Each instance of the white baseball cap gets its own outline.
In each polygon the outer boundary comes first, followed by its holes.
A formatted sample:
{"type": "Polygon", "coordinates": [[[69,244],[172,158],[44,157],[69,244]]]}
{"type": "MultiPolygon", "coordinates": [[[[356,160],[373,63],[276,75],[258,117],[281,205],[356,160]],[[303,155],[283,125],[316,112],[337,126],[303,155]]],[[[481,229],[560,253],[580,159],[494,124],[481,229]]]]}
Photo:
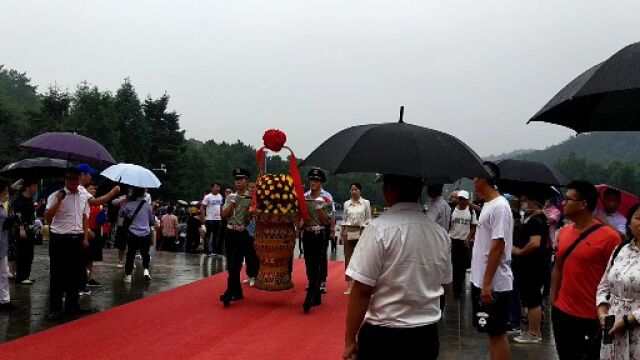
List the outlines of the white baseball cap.
{"type": "Polygon", "coordinates": [[[457,197],[465,198],[464,199],[468,200],[470,199],[470,195],[468,191],[464,190],[460,190],[459,192],[458,190],[457,197]]]}

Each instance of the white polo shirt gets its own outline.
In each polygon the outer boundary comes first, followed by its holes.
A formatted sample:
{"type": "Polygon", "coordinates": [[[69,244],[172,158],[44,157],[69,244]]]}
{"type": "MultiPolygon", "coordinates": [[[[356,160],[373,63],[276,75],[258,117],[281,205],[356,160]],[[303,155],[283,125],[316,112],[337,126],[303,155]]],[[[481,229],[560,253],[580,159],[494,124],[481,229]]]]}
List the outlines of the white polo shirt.
{"type": "Polygon", "coordinates": [[[444,292],[442,285],[452,282],[452,271],[450,253],[450,238],[443,228],[424,216],[419,203],[400,203],[393,206],[381,216],[374,220],[364,230],[349,264],[346,274],[358,282],[375,287],[365,321],[373,325],[400,328],[411,328],[437,323],[441,318],[440,297],[444,292]]]}
{"type": "Polygon", "coordinates": [[[511,256],[513,240],[513,235],[514,223],[510,205],[506,199],[501,195],[489,202],[486,202],[483,207],[478,220],[478,225],[476,229],[475,240],[473,249],[470,280],[477,288],[482,288],[489,254],[493,241],[499,241],[495,239],[504,239],[505,244],[503,254],[493,279],[492,286],[494,291],[503,292],[513,290],[513,275],[511,269],[511,256]]]}
{"type": "MultiPolygon", "coordinates": [[[[50,231],[56,234],[83,234],[83,215],[89,217],[90,211],[87,196],[79,191],[72,195],[65,186],[64,190],[66,194],[58,211],[52,220],[50,227],[50,231]]],[[[57,191],[50,195],[47,201],[46,209],[50,209],[54,207],[58,200],[56,196],[57,191]]]]}

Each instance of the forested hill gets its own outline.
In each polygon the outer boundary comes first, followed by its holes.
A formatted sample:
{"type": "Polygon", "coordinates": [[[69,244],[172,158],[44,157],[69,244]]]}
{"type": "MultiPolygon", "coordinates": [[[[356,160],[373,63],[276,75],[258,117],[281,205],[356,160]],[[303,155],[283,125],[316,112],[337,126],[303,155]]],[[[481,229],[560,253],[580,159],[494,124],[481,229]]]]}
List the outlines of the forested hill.
{"type": "Polygon", "coordinates": [[[640,132],[596,132],[574,136],[561,143],[549,147],[543,150],[528,151],[518,150],[512,153],[488,157],[486,159],[497,160],[507,158],[512,158],[539,161],[554,165],[571,179],[581,179],[590,181],[595,184],[605,183],[633,193],[640,193],[640,140],[640,132]]]}
{"type": "Polygon", "coordinates": [[[543,150],[532,151],[516,156],[516,158],[540,161],[548,163],[554,163],[562,159],[569,157],[572,153],[584,157],[591,162],[603,165],[607,165],[614,161],[635,162],[639,162],[640,146],[640,132],[596,132],[592,133],[574,136],[559,144],[551,146],[543,150]]]}

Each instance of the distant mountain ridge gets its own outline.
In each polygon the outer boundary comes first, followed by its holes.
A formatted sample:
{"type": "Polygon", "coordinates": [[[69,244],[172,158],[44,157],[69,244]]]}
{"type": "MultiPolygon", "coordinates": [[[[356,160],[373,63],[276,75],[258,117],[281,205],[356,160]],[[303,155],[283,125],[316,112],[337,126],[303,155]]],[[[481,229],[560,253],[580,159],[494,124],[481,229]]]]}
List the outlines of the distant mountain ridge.
{"type": "Polygon", "coordinates": [[[558,144],[550,146],[543,150],[522,149],[502,154],[487,156],[485,160],[495,161],[508,158],[538,161],[554,165],[558,160],[564,159],[573,154],[584,157],[591,162],[603,165],[607,165],[615,161],[620,161],[636,163],[640,163],[640,132],[593,132],[595,133],[582,134],[574,136],[558,144]]]}

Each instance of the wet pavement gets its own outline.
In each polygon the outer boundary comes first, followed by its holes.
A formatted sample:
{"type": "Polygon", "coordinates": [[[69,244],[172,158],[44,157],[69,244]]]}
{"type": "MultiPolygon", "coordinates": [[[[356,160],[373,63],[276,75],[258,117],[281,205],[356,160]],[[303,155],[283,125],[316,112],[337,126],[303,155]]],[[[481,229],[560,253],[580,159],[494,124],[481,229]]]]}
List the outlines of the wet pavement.
{"type": "MultiPolygon", "coordinates": [[[[220,257],[206,257],[202,255],[165,252],[152,253],[151,271],[152,281],[146,284],[142,275],[141,259],[135,260],[138,265],[134,271],[132,284],[123,284],[123,269],[116,269],[117,250],[104,250],[104,261],[94,265],[95,279],[104,285],[93,289],[91,295],[81,297],[81,305],[98,311],[102,311],[187,284],[220,272],[224,270],[224,259],[220,257]]],[[[48,307],[49,275],[48,270],[49,262],[47,245],[36,246],[36,254],[31,278],[37,281],[30,286],[11,283],[12,301],[18,308],[10,313],[0,313],[0,342],[9,341],[59,325],[65,321],[72,321],[77,318],[67,318],[62,322],[51,322],[46,319],[48,307]]],[[[485,335],[477,333],[471,325],[471,308],[469,289],[461,301],[449,296],[443,320],[440,325],[440,359],[467,359],[472,360],[489,359],[488,350],[488,340],[485,335]]],[[[512,359],[557,359],[553,342],[549,321],[543,321],[543,343],[535,345],[521,345],[512,342],[512,359]]],[[[337,254],[330,257],[334,260],[343,260],[340,246],[337,254]]],[[[550,319],[547,305],[545,311],[545,318],[550,319]]],[[[342,291],[345,289],[327,289],[331,291],[342,291]]],[[[219,294],[212,294],[213,302],[219,294]]]]}

